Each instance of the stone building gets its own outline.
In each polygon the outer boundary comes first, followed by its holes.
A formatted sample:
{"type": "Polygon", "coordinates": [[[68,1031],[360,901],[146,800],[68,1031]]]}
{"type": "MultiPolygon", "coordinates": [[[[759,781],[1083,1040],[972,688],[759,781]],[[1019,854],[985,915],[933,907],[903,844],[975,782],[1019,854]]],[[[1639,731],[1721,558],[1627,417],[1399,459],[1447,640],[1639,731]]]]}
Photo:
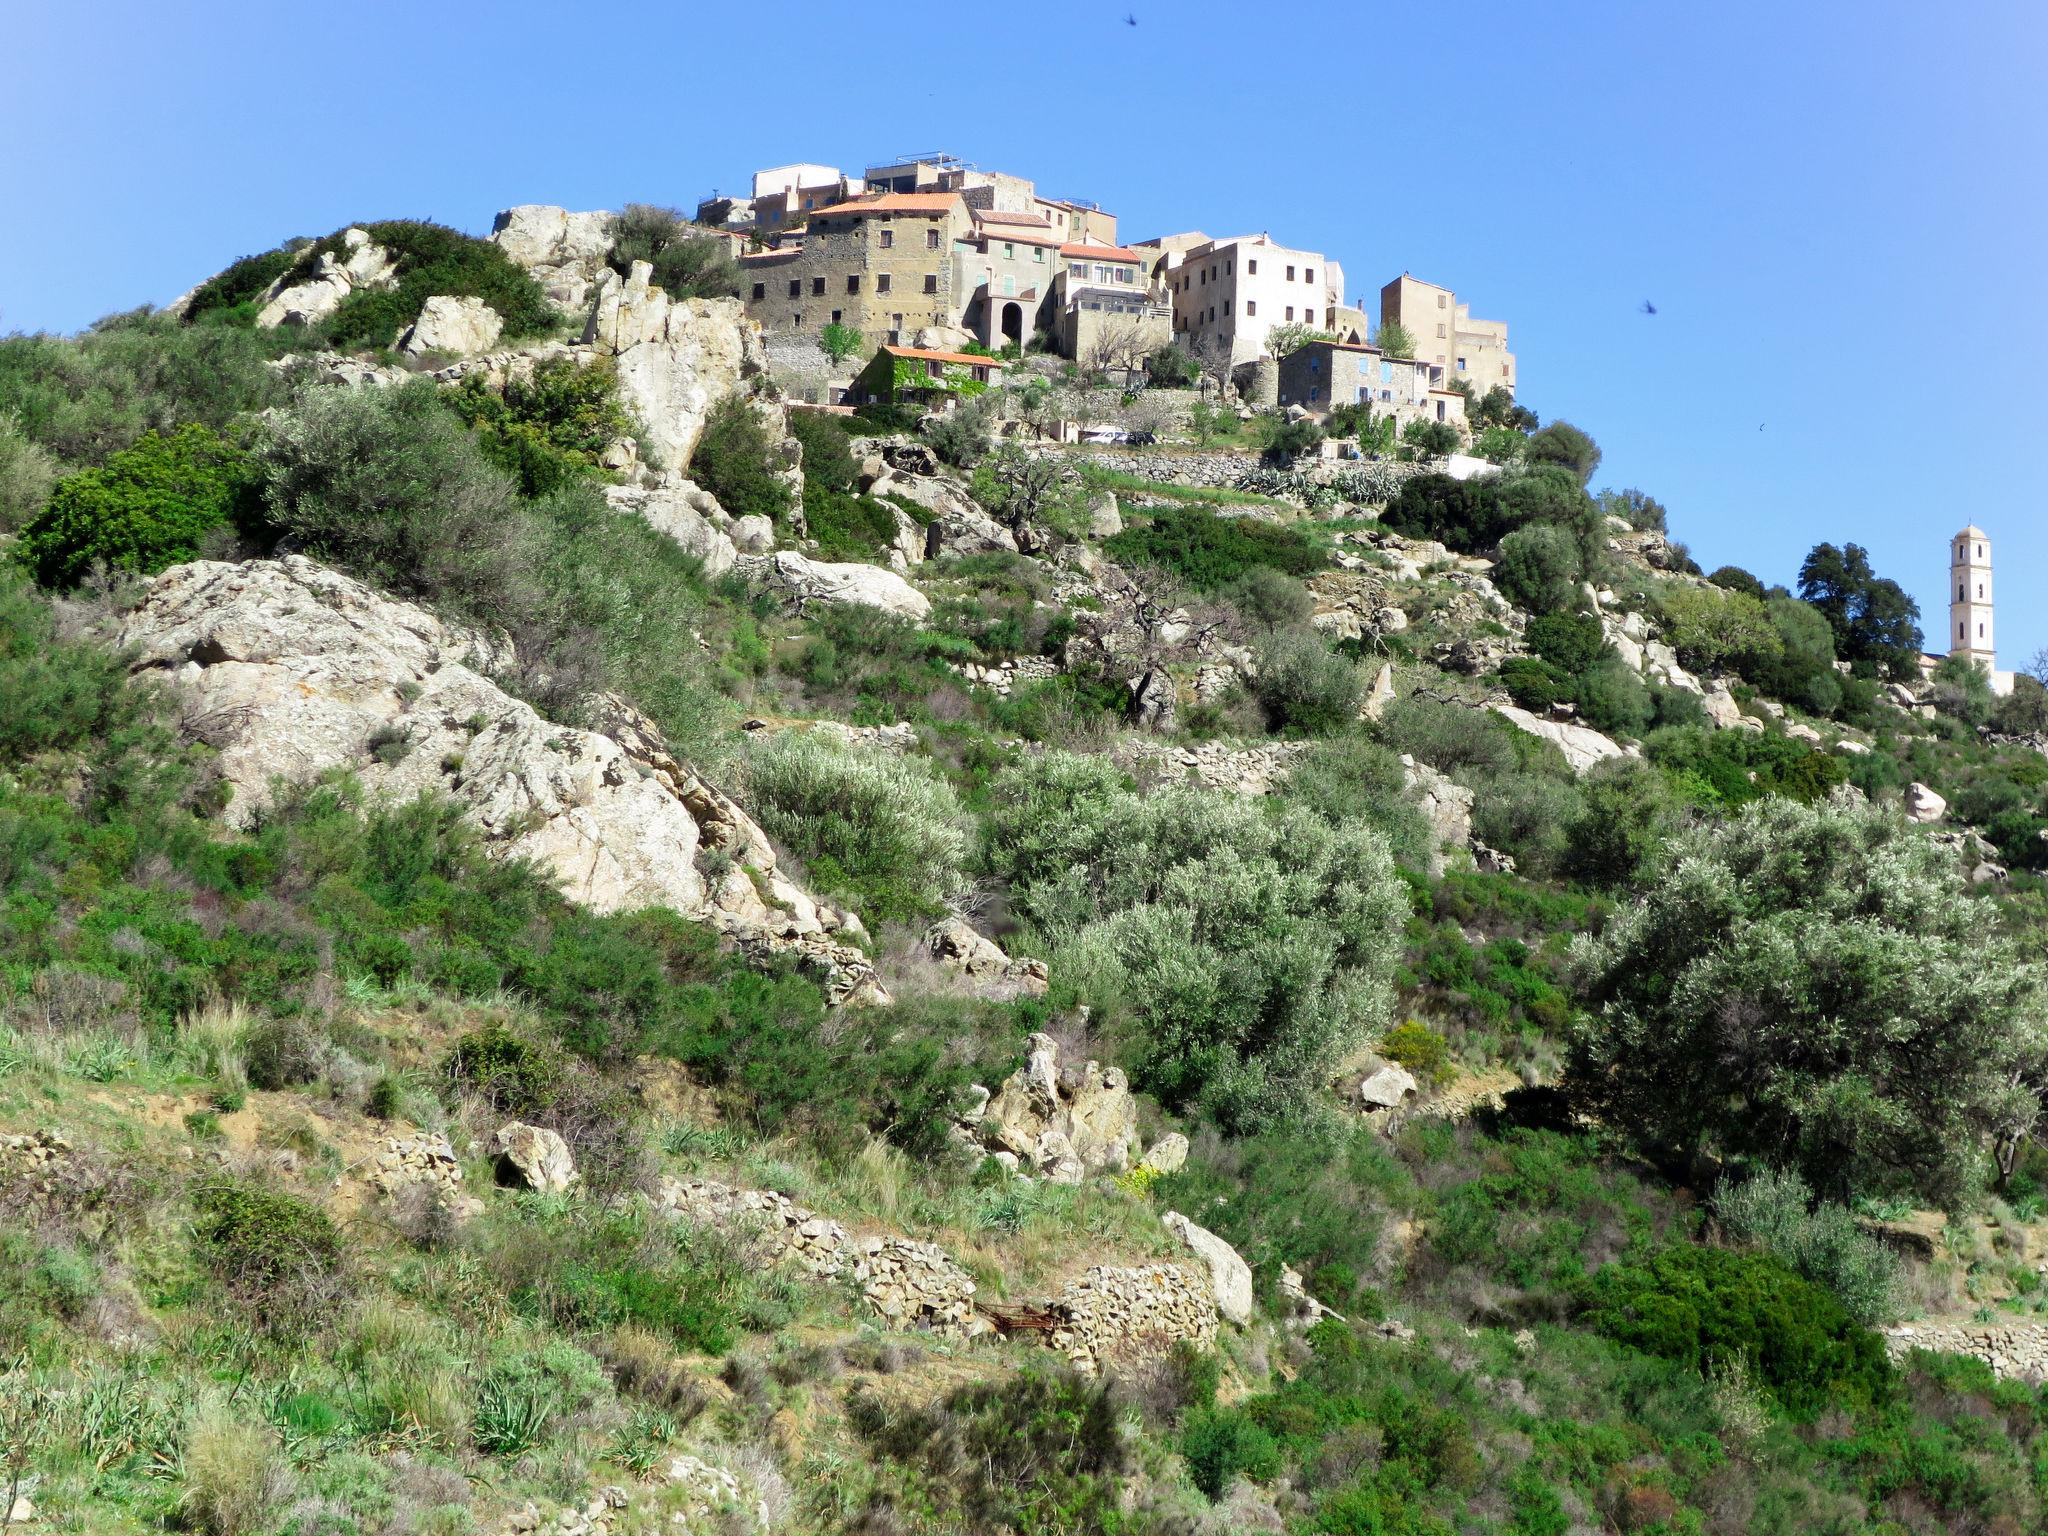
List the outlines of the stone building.
{"type": "Polygon", "coordinates": [[[1100,369],[1127,372],[1142,367],[1144,357],[1172,342],[1172,305],[1163,284],[1153,284],[1142,252],[1133,248],[1072,242],[1060,247],[1061,270],[1053,288],[1054,330],[1061,354],[1100,369]]]}
{"type": "Polygon", "coordinates": [[[1049,222],[1035,212],[971,208],[971,227],[954,252],[954,291],[962,298],[958,324],[982,343],[993,348],[1026,344],[1050,324],[1053,284],[1060,270],[1059,239],[1049,222]]]}
{"type": "Polygon", "coordinates": [[[874,401],[947,409],[962,400],[969,399],[1002,382],[1003,366],[997,358],[946,350],[883,346],[855,379],[847,401],[856,404],[874,401]]]}
{"type": "Polygon", "coordinates": [[[1263,234],[1178,245],[1183,236],[1162,237],[1155,247],[1161,252],[1159,266],[1171,296],[1175,338],[1196,351],[1227,346],[1233,366],[1255,361],[1264,354],[1266,334],[1276,325],[1297,324],[1320,328],[1329,324],[1342,304],[1342,268],[1320,253],[1281,246],[1263,234]]]}
{"type": "Polygon", "coordinates": [[[1446,422],[1464,428],[1466,403],[1458,392],[1432,384],[1434,366],[1417,360],[1387,358],[1375,345],[1315,340],[1296,349],[1279,361],[1278,405],[1297,405],[1319,418],[1338,405],[1370,403],[1376,415],[1392,416],[1400,429],[1415,420],[1446,422]]]}
{"type": "Polygon", "coordinates": [[[974,232],[972,212],[957,193],[902,194],[886,193],[814,210],[800,239],[741,258],[746,312],[768,332],[816,332],[833,322],[892,344],[916,340],[943,344],[966,339],[959,327],[962,303],[956,288],[956,248],[974,232]]]}
{"type": "Polygon", "coordinates": [[[759,170],[752,175],[750,197],[710,197],[698,203],[696,222],[770,236],[781,230],[802,225],[813,211],[863,195],[867,187],[862,178],[848,176],[834,167],[812,163],[800,163],[759,170]]]}
{"type": "Polygon", "coordinates": [[[1481,396],[1498,383],[1513,393],[1517,383],[1515,357],[1508,349],[1507,323],[1472,319],[1468,305],[1458,303],[1453,291],[1403,274],[1381,288],[1381,324],[1398,323],[1412,338],[1415,359],[1427,362],[1437,371],[1435,383],[1446,386],[1452,379],[1464,379],[1481,396]]]}

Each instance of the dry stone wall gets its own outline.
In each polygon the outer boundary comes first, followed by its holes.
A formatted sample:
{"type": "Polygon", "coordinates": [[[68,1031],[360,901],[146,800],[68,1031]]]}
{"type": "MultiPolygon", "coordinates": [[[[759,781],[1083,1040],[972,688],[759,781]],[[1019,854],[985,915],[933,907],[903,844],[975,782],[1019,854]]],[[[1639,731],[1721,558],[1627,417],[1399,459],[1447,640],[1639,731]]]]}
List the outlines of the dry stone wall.
{"type": "Polygon", "coordinates": [[[1116,1364],[1163,1352],[1184,1341],[1204,1346],[1215,1341],[1219,1313],[1208,1279],[1181,1265],[1162,1262],[1137,1266],[1095,1266],[1067,1284],[1049,1307],[1057,1319],[1049,1340],[1079,1371],[1093,1376],[1116,1364]]]}
{"type": "Polygon", "coordinates": [[[1959,1323],[1905,1324],[1884,1330],[1887,1353],[1898,1361],[1915,1349],[1969,1356],[1985,1361],[1999,1379],[2013,1379],[2036,1385],[2048,1380],[2048,1322],[2016,1322],[1996,1324],[1959,1323]]]}

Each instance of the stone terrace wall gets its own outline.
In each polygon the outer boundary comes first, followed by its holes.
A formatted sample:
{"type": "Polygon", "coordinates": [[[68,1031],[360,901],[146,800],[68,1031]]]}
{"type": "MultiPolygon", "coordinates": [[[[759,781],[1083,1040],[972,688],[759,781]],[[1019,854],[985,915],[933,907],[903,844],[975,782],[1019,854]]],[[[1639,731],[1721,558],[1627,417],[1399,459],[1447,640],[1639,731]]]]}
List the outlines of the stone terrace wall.
{"type": "Polygon", "coordinates": [[[1060,1319],[1050,1336],[1051,1346],[1065,1354],[1078,1371],[1093,1375],[1121,1358],[1164,1352],[1182,1339],[1206,1346],[1216,1338],[1218,1312],[1208,1280],[1177,1264],[1157,1263],[1130,1267],[1096,1266],[1064,1287],[1049,1309],[1060,1319]]]}
{"type": "Polygon", "coordinates": [[[1999,1379],[2015,1379],[2036,1385],[2048,1380],[2048,1322],[2016,1322],[1995,1324],[1960,1323],[1903,1325],[1884,1330],[1887,1351],[1895,1361],[1916,1349],[1970,1356],[1987,1362],[1999,1379]]]}

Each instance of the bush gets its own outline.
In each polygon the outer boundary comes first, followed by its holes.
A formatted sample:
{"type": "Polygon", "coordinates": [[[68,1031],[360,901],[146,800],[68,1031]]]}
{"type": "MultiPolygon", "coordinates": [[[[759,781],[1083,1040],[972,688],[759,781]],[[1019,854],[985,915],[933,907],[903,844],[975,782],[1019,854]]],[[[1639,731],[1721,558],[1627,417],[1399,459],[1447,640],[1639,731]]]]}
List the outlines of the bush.
{"type": "Polygon", "coordinates": [[[1633,488],[1627,488],[1620,491],[1603,490],[1596,499],[1602,516],[1621,518],[1638,532],[1666,533],[1668,524],[1668,514],[1664,506],[1648,494],[1633,488]]]}
{"type": "Polygon", "coordinates": [[[1538,615],[1559,613],[1574,604],[1582,576],[1577,543],[1567,531],[1553,526],[1522,528],[1502,539],[1493,579],[1504,595],[1520,606],[1538,615]]]}
{"type": "Polygon", "coordinates": [[[1811,1192],[1798,1175],[1767,1168],[1717,1194],[1713,1210],[1729,1237],[1764,1248],[1811,1282],[1827,1287],[1856,1320],[1870,1327],[1891,1320],[1900,1305],[1898,1258],[1884,1244],[1863,1231],[1848,1209],[1832,1202],[1815,1205],[1811,1192]]]}
{"type": "Polygon", "coordinates": [[[1439,474],[1417,474],[1408,479],[1382,512],[1381,523],[1407,538],[1436,540],[1459,552],[1472,553],[1493,548],[1519,524],[1502,500],[1500,490],[1492,477],[1461,481],[1439,474]]]}
{"type": "Polygon", "coordinates": [[[257,298],[297,262],[303,242],[280,246],[265,252],[243,257],[196,288],[187,299],[181,318],[187,324],[217,315],[233,324],[254,324],[257,298]]]}
{"type": "Polygon", "coordinates": [[[970,469],[988,455],[991,447],[991,405],[981,400],[960,402],[955,408],[924,421],[921,427],[922,436],[943,462],[956,468],[970,469]]]}
{"type": "Polygon", "coordinates": [[[1326,735],[1356,721],[1364,685],[1359,666],[1335,652],[1321,636],[1308,630],[1288,630],[1270,637],[1261,648],[1258,675],[1253,686],[1271,730],[1295,735],[1326,735]]]}
{"type": "Polygon", "coordinates": [[[150,432],[135,447],[111,456],[102,468],[80,472],[59,482],[47,505],[22,531],[18,554],[45,587],[66,588],[79,584],[95,565],[146,576],[197,557],[206,534],[248,519],[253,475],[248,457],[204,427],[193,423],[166,437],[150,432]]]}
{"type": "Polygon", "coordinates": [[[1191,1413],[1182,1434],[1182,1452],[1195,1485],[1212,1500],[1220,1500],[1239,1476],[1267,1482],[1279,1474],[1282,1464],[1279,1447],[1271,1435],[1244,1412],[1234,1408],[1204,1408],[1191,1413]]]}
{"type": "Polygon", "coordinates": [[[814,481],[829,491],[846,492],[853,491],[860,469],[852,453],[850,435],[838,417],[819,411],[791,409],[788,414],[790,434],[802,447],[802,468],[807,491],[814,481]]]}
{"type": "Polygon", "coordinates": [[[1407,787],[1406,772],[1397,754],[1353,730],[1315,743],[1297,756],[1277,792],[1285,799],[1306,807],[1333,826],[1355,819],[1382,832],[1398,860],[1411,867],[1428,867],[1436,851],[1433,830],[1407,787]]]}
{"type": "Polygon", "coordinates": [[[615,215],[610,224],[612,247],[607,260],[615,271],[627,275],[634,261],[645,260],[652,266],[652,282],[675,299],[740,297],[743,278],[728,241],[716,235],[696,233],[679,210],[631,202],[615,215]]]}
{"type": "Polygon", "coordinates": [[[1489,426],[1479,432],[1472,446],[1474,455],[1493,463],[1503,465],[1519,463],[1523,460],[1526,450],[1526,438],[1523,433],[1504,426],[1489,426]]]}
{"type": "Polygon", "coordinates": [[[1382,837],[1359,825],[1331,826],[1297,805],[1270,813],[1245,799],[1178,787],[1142,798],[1116,787],[1114,771],[1049,754],[1006,771],[990,788],[994,804],[985,825],[991,866],[1011,881],[1011,905],[1057,946],[1054,967],[1132,1038],[1137,1080],[1169,1105],[1201,1105],[1239,1129],[1300,1119],[1319,1097],[1335,1063],[1386,1015],[1393,942],[1407,904],[1382,837]]]}
{"type": "Polygon", "coordinates": [[[936,916],[964,884],[962,871],[969,844],[963,813],[948,786],[933,775],[924,760],[850,748],[820,733],[779,732],[751,755],[747,775],[749,802],[762,826],[802,860],[811,883],[850,901],[871,920],[936,916]]]}
{"type": "Polygon", "coordinates": [[[1581,677],[1610,655],[1600,620],[1588,613],[1546,614],[1527,625],[1526,640],[1538,656],[1572,678],[1581,677]]]}
{"type": "Polygon", "coordinates": [[[2040,1109],[2021,1087],[2048,1054],[2040,1022],[2038,981],[1966,891],[1953,859],[1887,809],[1838,800],[1811,807],[1771,797],[1748,806],[1735,821],[1679,836],[1647,897],[1574,952],[1594,1014],[1573,1042],[1568,1075],[1589,1111],[1657,1153],[1684,1162],[1702,1150],[1781,1163],[1840,1199],[1860,1190],[1951,1201],[1972,1185],[1986,1139],[2024,1136],[2040,1109]]]}
{"type": "Polygon", "coordinates": [[[1178,342],[1155,349],[1145,360],[1145,367],[1149,383],[1157,387],[1178,388],[1191,388],[1199,381],[1201,372],[1199,363],[1178,342]]]}
{"type": "Polygon", "coordinates": [[[760,413],[748,399],[737,395],[726,398],[711,410],[690,462],[689,473],[733,517],[761,515],[781,523],[791,509],[791,491],[779,474],[780,445],[760,413]]]}
{"type": "Polygon", "coordinates": [[[1575,877],[1591,885],[1608,888],[1626,887],[1648,876],[1664,844],[1680,823],[1681,808],[1665,774],[1648,764],[1626,759],[1600,764],[1580,781],[1581,811],[1570,825],[1565,868],[1575,877]]]}
{"type": "Polygon", "coordinates": [[[55,459],[21,430],[17,416],[0,410],[0,535],[15,531],[44,509],[61,473],[55,459]]]}
{"type": "Polygon", "coordinates": [[[1654,714],[1649,691],[1638,675],[1616,656],[1609,656],[1588,669],[1579,679],[1574,696],[1581,717],[1595,729],[1612,734],[1637,737],[1647,728],[1654,714]]]}
{"type": "Polygon", "coordinates": [[[468,374],[446,397],[455,414],[474,429],[485,458],[515,479],[522,493],[530,497],[546,496],[579,475],[597,470],[607,446],[632,432],[635,425],[618,402],[613,365],[603,358],[581,365],[568,358],[556,357],[539,360],[529,375],[508,377],[501,392],[493,392],[482,374],[468,374]]]}
{"type": "Polygon", "coordinates": [[[1440,1084],[1454,1075],[1449,1044],[1442,1035],[1415,1020],[1408,1020],[1390,1030],[1377,1042],[1375,1049],[1380,1056],[1403,1067],[1427,1083],[1440,1084]]]}
{"type": "Polygon", "coordinates": [[[1305,586],[1298,580],[1268,566],[1255,566],[1245,571],[1222,591],[1222,596],[1258,627],[1268,630],[1283,630],[1307,625],[1313,614],[1314,603],[1305,586]]]}
{"type": "Polygon", "coordinates": [[[1120,562],[1145,562],[1159,565],[1201,591],[1221,591],[1253,569],[1263,567],[1297,577],[1306,576],[1327,564],[1322,551],[1299,529],[1246,518],[1226,518],[1201,507],[1178,507],[1159,510],[1148,524],[1126,528],[1105,542],[1104,551],[1120,562]]]}
{"type": "Polygon", "coordinates": [[[264,422],[252,449],[265,477],[263,496],[268,523],[317,557],[330,560],[388,592],[454,608],[468,618],[507,625],[523,617],[534,601],[527,571],[533,530],[508,477],[486,461],[477,443],[445,408],[439,389],[418,378],[401,386],[370,390],[316,389],[300,396],[291,411],[264,422]]]}
{"type": "Polygon", "coordinates": [[[1773,1255],[1685,1245],[1605,1268],[1586,1289],[1588,1325],[1628,1346],[1708,1372],[1739,1365],[1789,1412],[1806,1417],[1824,1408],[1872,1403],[1886,1396],[1891,1374],[1879,1337],[1856,1322],[1833,1295],[1793,1273],[1773,1255]]]}
{"type": "Polygon", "coordinates": [[[1444,773],[1464,781],[1475,775],[1512,771],[1519,763],[1514,727],[1486,710],[1413,695],[1390,702],[1381,719],[1381,734],[1387,746],[1397,754],[1411,755],[1444,773]]]}
{"type": "Polygon", "coordinates": [[[1457,427],[1449,422],[1411,420],[1402,432],[1402,443],[1417,456],[1424,458],[1441,458],[1458,451],[1463,441],[1457,427]]]}
{"type": "Polygon", "coordinates": [[[1527,440],[1526,457],[1531,465],[1555,464],[1569,470],[1582,486],[1588,483],[1601,462],[1602,453],[1590,436],[1565,421],[1557,420],[1535,433],[1527,440]]]}
{"type": "MultiPolygon", "coordinates": [[[[390,287],[353,289],[320,328],[328,344],[339,349],[389,347],[418,316],[428,298],[437,295],[480,298],[503,320],[503,336],[507,341],[550,332],[560,321],[537,282],[496,244],[429,221],[399,220],[374,222],[359,226],[392,257],[397,280],[390,287]]],[[[309,279],[321,255],[343,251],[342,230],[301,251],[288,276],[291,282],[309,279]]]]}
{"type": "Polygon", "coordinates": [[[291,1322],[294,1312],[321,1299],[343,1260],[340,1233],[323,1210],[289,1194],[252,1185],[231,1183],[202,1188],[195,1196],[195,1233],[207,1263],[233,1295],[242,1301],[264,1303],[268,1314],[281,1325],[291,1322]]]}
{"type": "Polygon", "coordinates": [[[295,1481],[290,1461],[268,1425],[240,1420],[218,1405],[207,1405],[195,1419],[184,1440],[178,1466],[183,1482],[179,1513],[186,1528],[216,1536],[238,1536],[270,1529],[276,1516],[289,1499],[295,1481]]]}
{"type": "Polygon", "coordinates": [[[1674,584],[1660,588],[1655,599],[1670,642],[1688,669],[1706,672],[1733,670],[1746,674],[1783,650],[1783,640],[1761,601],[1740,590],[1718,591],[1674,584]]]}

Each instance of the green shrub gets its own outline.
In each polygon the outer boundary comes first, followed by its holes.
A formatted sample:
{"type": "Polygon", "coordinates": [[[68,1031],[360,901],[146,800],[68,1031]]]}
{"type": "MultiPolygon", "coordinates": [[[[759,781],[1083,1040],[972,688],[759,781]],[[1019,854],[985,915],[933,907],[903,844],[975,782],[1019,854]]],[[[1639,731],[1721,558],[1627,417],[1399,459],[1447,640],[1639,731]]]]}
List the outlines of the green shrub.
{"type": "Polygon", "coordinates": [[[1526,630],[1527,642],[1536,654],[1572,678],[1579,678],[1609,651],[1599,618],[1583,613],[1552,613],[1531,621],[1526,630]]]}
{"type": "Polygon", "coordinates": [[[1458,552],[1473,553],[1493,548],[1519,525],[1518,517],[1505,505],[1494,476],[1460,482],[1440,473],[1417,474],[1407,479],[1380,515],[1382,524],[1407,538],[1435,540],[1458,552]]]}
{"type": "Polygon", "coordinates": [[[962,401],[952,409],[922,421],[919,429],[925,440],[944,463],[959,469],[970,469],[988,455],[991,447],[991,407],[981,400],[962,401]]]}
{"type": "Polygon", "coordinates": [[[1258,1481],[1271,1481],[1283,1467],[1279,1447],[1271,1435],[1241,1410],[1230,1408],[1205,1408],[1190,1414],[1180,1441],[1194,1484],[1212,1500],[1220,1500],[1239,1476],[1258,1481]]]}
{"type": "Polygon", "coordinates": [[[743,277],[728,241],[717,235],[694,231],[680,210],[632,202],[613,217],[610,224],[612,247],[607,261],[621,275],[629,273],[633,261],[650,262],[653,282],[675,299],[740,297],[743,277]]]}
{"type": "Polygon", "coordinates": [[[749,802],[762,826],[802,860],[812,884],[849,900],[871,920],[936,916],[960,889],[969,842],[964,815],[949,787],[921,760],[854,748],[815,732],[781,732],[755,750],[748,763],[749,802]]]}
{"type": "Polygon", "coordinates": [[[762,515],[780,523],[792,508],[789,486],[779,477],[780,446],[761,415],[745,397],[734,395],[720,402],[710,413],[689,465],[690,477],[711,494],[731,517],[762,515]]]}
{"type": "Polygon", "coordinates": [[[1296,735],[1325,735],[1356,721],[1365,683],[1357,664],[1337,653],[1314,631],[1296,629],[1272,635],[1260,649],[1259,671],[1253,687],[1271,730],[1296,735]]]}
{"type": "Polygon", "coordinates": [[[21,429],[17,415],[0,410],[0,534],[14,532],[43,510],[62,473],[53,457],[21,429]]]}
{"type": "Polygon", "coordinates": [[[457,416],[473,428],[485,458],[514,478],[523,494],[537,498],[558,489],[576,476],[596,470],[608,445],[633,431],[633,423],[618,401],[612,363],[601,358],[582,365],[566,357],[540,359],[528,375],[508,377],[501,391],[492,390],[482,374],[469,374],[445,397],[457,416]]]}
{"type": "Polygon", "coordinates": [[[1267,630],[1282,630],[1306,626],[1313,615],[1314,602],[1302,582],[1270,566],[1260,565],[1246,570],[1223,589],[1222,596],[1255,624],[1267,630]]]}
{"type": "Polygon", "coordinates": [[[1405,1068],[1425,1082],[1438,1085],[1452,1077],[1453,1069],[1449,1045],[1442,1035],[1415,1020],[1408,1020],[1396,1026],[1380,1038],[1375,1047],[1379,1055],[1405,1068]]]}
{"type": "Polygon", "coordinates": [[[1580,676],[1573,697],[1583,720],[1598,731],[1635,737],[1647,729],[1655,713],[1648,689],[1638,674],[1612,653],[1580,676]]]}
{"type": "Polygon", "coordinates": [[[1284,799],[1303,805],[1333,826],[1355,819],[1380,831],[1401,863],[1425,868],[1435,851],[1434,834],[1407,786],[1406,773],[1398,755],[1354,730],[1318,741],[1296,756],[1278,791],[1284,799]]]}
{"type": "Polygon", "coordinates": [[[1582,486],[1588,483],[1601,462],[1602,452],[1590,436],[1565,421],[1556,420],[1532,434],[1526,443],[1526,457],[1532,465],[1556,464],[1569,470],[1582,486]]]}
{"type": "Polygon", "coordinates": [[[229,1183],[201,1188],[194,1197],[195,1231],[204,1259],[232,1294],[243,1300],[275,1305],[280,1323],[288,1319],[292,1308],[316,1301],[342,1265],[341,1234],[323,1210],[290,1194],[253,1185],[229,1183]]]}
{"type": "Polygon", "coordinates": [[[1807,1279],[1830,1290],[1856,1320],[1870,1327],[1893,1319],[1900,1305],[1898,1258],[1888,1247],[1862,1230],[1848,1208],[1832,1203],[1815,1204],[1810,1190],[1796,1174],[1765,1168],[1716,1195],[1714,1213],[1731,1239],[1761,1246],[1807,1279]]]}
{"type": "Polygon", "coordinates": [[[1148,524],[1126,528],[1105,542],[1105,551],[1118,561],[1155,563],[1202,591],[1222,591],[1254,568],[1265,567],[1296,577],[1309,575],[1326,564],[1323,554],[1300,529],[1249,518],[1225,518],[1199,506],[1159,509],[1148,524]]]}
{"type": "Polygon", "coordinates": [[[1463,439],[1457,427],[1449,422],[1424,421],[1419,419],[1410,421],[1402,432],[1402,443],[1417,457],[1435,459],[1457,452],[1462,445],[1463,439]]]}
{"type": "Polygon", "coordinates": [[[1504,595],[1523,608],[1540,615],[1555,614],[1567,609],[1577,599],[1579,583],[1583,578],[1577,543],[1566,530],[1548,524],[1516,530],[1502,539],[1493,578],[1504,595]]]}
{"type": "Polygon", "coordinates": [[[1740,1365],[1789,1412],[1804,1416],[1831,1406],[1872,1402],[1886,1395],[1891,1375],[1881,1340],[1852,1317],[1831,1293],[1797,1276],[1772,1254],[1682,1245],[1603,1269],[1586,1288],[1586,1323],[1600,1333],[1646,1353],[1681,1362],[1705,1373],[1740,1365]]]}
{"type": "MultiPolygon", "coordinates": [[[[426,220],[377,221],[359,226],[393,258],[396,282],[385,288],[355,288],[320,327],[328,344],[340,349],[388,347],[415,320],[429,297],[441,295],[482,299],[500,316],[506,341],[542,334],[555,328],[560,320],[536,281],[496,244],[426,220]]],[[[310,278],[321,255],[344,251],[342,230],[300,251],[288,277],[294,282],[310,278]]]]}
{"type": "Polygon", "coordinates": [[[802,447],[802,466],[807,492],[814,481],[830,491],[845,492],[853,490],[860,468],[852,453],[850,435],[838,417],[824,412],[792,408],[788,413],[790,433],[802,447]]]}
{"type": "Polygon", "coordinates": [[[181,318],[188,324],[217,315],[236,324],[254,324],[256,299],[297,262],[300,247],[294,243],[257,254],[243,257],[196,288],[188,298],[181,318]]]}
{"type": "Polygon", "coordinates": [[[207,534],[246,519],[251,502],[252,471],[248,457],[204,427],[194,423],[166,437],[150,432],[132,448],[112,455],[103,467],[74,474],[59,482],[46,508],[23,528],[18,554],[45,587],[68,588],[76,585],[100,562],[110,569],[148,575],[197,557],[207,534]]]}

